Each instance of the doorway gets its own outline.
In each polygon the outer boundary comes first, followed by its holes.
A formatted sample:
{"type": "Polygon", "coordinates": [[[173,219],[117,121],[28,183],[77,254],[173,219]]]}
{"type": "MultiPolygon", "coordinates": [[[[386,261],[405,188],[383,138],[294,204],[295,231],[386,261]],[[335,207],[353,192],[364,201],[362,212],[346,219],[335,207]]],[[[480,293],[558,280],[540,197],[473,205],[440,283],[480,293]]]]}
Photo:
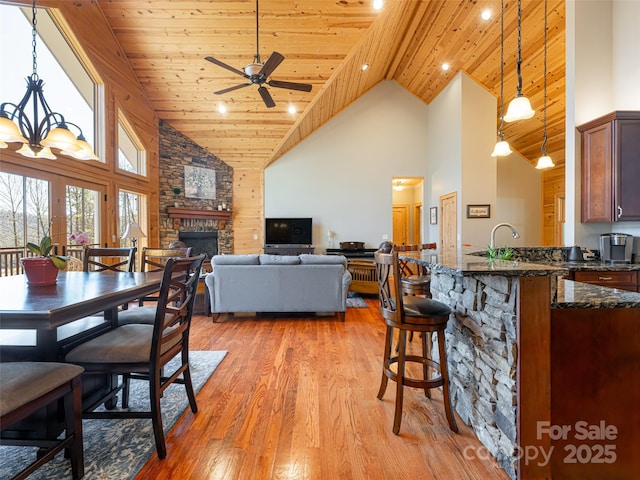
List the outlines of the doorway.
{"type": "Polygon", "coordinates": [[[423,177],[393,177],[392,182],[392,240],[394,244],[415,244],[422,243],[423,235],[423,228],[422,209],[424,193],[423,190],[423,177]]]}
{"type": "Polygon", "coordinates": [[[440,210],[441,214],[440,223],[440,238],[442,248],[457,248],[457,195],[456,191],[451,193],[440,196],[440,210]]]}

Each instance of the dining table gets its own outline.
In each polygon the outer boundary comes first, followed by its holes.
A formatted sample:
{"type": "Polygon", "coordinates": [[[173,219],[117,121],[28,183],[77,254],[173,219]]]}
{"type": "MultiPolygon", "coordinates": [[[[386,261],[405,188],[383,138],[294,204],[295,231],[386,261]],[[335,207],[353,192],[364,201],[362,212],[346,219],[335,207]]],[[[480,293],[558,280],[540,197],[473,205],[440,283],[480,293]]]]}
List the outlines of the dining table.
{"type": "MultiPolygon", "coordinates": [[[[118,326],[118,309],[137,299],[159,291],[163,272],[91,272],[59,271],[56,284],[47,286],[34,286],[28,284],[24,275],[0,276],[0,361],[62,361],[68,351],[84,341],[118,326]]],[[[85,375],[83,379],[83,404],[88,405],[117,384],[117,377],[85,375]]],[[[42,418],[27,427],[36,436],[41,435],[44,430],[57,433],[62,426],[54,406],[52,411],[43,414],[42,418]]]]}
{"type": "Polygon", "coordinates": [[[58,275],[56,284],[47,286],[33,286],[28,284],[24,275],[5,276],[0,278],[0,357],[5,358],[17,357],[27,360],[51,361],[60,360],[59,344],[82,335],[84,327],[103,323],[105,328],[114,328],[117,324],[118,309],[129,302],[159,290],[163,272],[89,272],[61,271],[58,275]],[[20,335],[21,331],[29,331],[36,334],[28,346],[23,343],[34,335],[20,335]],[[15,347],[32,347],[21,355],[15,347]],[[16,345],[11,345],[12,337],[17,340],[16,345]],[[92,317],[93,321],[77,322],[92,317]]]}

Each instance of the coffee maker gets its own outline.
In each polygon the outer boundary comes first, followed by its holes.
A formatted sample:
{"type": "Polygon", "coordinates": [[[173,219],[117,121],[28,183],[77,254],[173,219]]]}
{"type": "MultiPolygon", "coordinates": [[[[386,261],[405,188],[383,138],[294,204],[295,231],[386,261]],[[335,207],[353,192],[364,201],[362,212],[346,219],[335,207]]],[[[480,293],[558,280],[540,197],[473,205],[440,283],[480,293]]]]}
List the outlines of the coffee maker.
{"type": "Polygon", "coordinates": [[[601,260],[605,262],[616,263],[631,263],[633,247],[633,235],[616,233],[600,234],[600,250],[601,260]]]}

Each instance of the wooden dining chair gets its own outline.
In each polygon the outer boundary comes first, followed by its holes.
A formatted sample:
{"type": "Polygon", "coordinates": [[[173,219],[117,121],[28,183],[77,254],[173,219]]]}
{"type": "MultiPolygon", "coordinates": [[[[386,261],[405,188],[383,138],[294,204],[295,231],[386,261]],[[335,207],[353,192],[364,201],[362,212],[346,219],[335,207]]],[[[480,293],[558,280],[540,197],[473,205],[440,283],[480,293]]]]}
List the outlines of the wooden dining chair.
{"type": "Polygon", "coordinates": [[[70,364],[51,362],[2,362],[0,366],[0,430],[4,433],[0,444],[11,445],[36,446],[40,448],[35,460],[14,476],[11,480],[24,479],[55,457],[62,449],[67,449],[70,460],[73,480],[84,477],[83,437],[82,432],[82,389],[81,384],[82,367],[70,364]],[[38,439],[21,437],[21,429],[16,425],[52,404],[56,403],[63,398],[65,426],[65,435],[61,437],[38,439]]]}
{"type": "Polygon", "coordinates": [[[386,324],[386,329],[383,360],[382,379],[377,398],[382,399],[385,393],[389,379],[396,382],[396,394],[393,431],[397,435],[400,430],[403,406],[403,392],[404,386],[423,389],[426,397],[430,399],[430,389],[442,387],[445,412],[451,431],[458,432],[450,397],[445,340],[445,331],[451,310],[447,305],[432,299],[415,296],[404,295],[399,282],[395,281],[401,275],[397,249],[388,254],[378,250],[374,255],[378,285],[378,291],[380,310],[386,324]],[[421,354],[407,351],[407,333],[419,332],[421,339],[421,354]],[[426,339],[435,333],[437,337],[439,357],[437,361],[433,358],[430,344],[426,339]],[[421,366],[422,378],[410,377],[406,369],[406,364],[417,364],[421,366]],[[392,347],[397,330],[397,349],[392,347]]]}
{"type": "MultiPolygon", "coordinates": [[[[173,259],[186,257],[190,257],[192,253],[192,247],[162,249],[144,247],[141,253],[141,271],[145,272],[162,271],[169,259],[173,259]]],[[[139,323],[154,324],[158,296],[157,292],[141,298],[137,300],[138,306],[129,308],[119,313],[118,320],[119,325],[135,323],[139,323]],[[152,305],[144,305],[146,301],[152,305]]]]}
{"type": "Polygon", "coordinates": [[[161,410],[161,397],[165,389],[174,382],[184,384],[192,413],[198,412],[189,366],[189,332],[198,281],[205,254],[193,257],[169,259],[164,267],[154,324],[129,324],[120,326],[79,345],[66,354],[65,360],[84,367],[86,377],[95,374],[122,375],[122,384],[85,409],[84,418],[150,418],[152,422],[158,458],[166,458],[166,451],[161,410]],[[129,411],[129,386],[131,378],[149,381],[150,411],[129,411]],[[98,406],[106,402],[110,405],[116,404],[116,395],[122,391],[122,410],[94,411],[98,406]],[[179,364],[174,368],[166,365],[175,357],[179,364]],[[164,371],[172,372],[165,376],[164,371]]]}
{"type": "MultiPolygon", "coordinates": [[[[400,258],[399,263],[401,276],[400,280],[403,293],[406,295],[419,295],[427,298],[431,298],[430,285],[431,287],[431,276],[428,268],[424,266],[410,263],[400,258]]],[[[436,249],[436,243],[423,243],[425,244],[403,245],[394,245],[393,249],[398,252],[418,252],[425,250],[436,249]]]]}

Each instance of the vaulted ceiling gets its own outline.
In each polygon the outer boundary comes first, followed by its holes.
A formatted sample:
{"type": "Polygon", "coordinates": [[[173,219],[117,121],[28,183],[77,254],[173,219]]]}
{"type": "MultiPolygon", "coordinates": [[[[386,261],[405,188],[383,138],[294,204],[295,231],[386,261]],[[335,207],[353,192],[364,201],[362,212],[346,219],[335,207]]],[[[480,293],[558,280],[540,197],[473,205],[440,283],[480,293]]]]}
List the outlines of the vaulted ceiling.
{"type": "MultiPolygon", "coordinates": [[[[256,50],[255,0],[96,0],[160,118],[235,168],[263,168],[278,158],[382,80],[394,80],[428,105],[461,70],[498,97],[500,93],[500,0],[384,0],[383,10],[375,11],[370,0],[261,0],[259,4],[259,48],[263,62],[275,50],[286,57],[273,74],[272,79],[313,84],[311,93],[268,87],[277,106],[267,109],[254,85],[221,95],[212,93],[243,82],[243,78],[204,59],[209,55],[240,70],[252,61],[256,50]],[[489,21],[482,20],[480,14],[487,8],[494,13],[489,21]],[[217,112],[221,102],[226,105],[227,114],[217,112]],[[298,114],[287,113],[289,105],[296,106],[298,114]],[[444,62],[451,64],[448,72],[441,69],[444,62]],[[362,71],[361,66],[367,62],[369,69],[362,71]]],[[[531,119],[506,125],[503,132],[513,148],[534,164],[539,156],[543,133],[544,29],[544,1],[522,0],[522,65],[523,93],[530,98],[537,115],[531,119]]],[[[548,151],[557,163],[564,162],[565,58],[565,0],[548,0],[547,122],[548,126],[548,151]]],[[[504,88],[505,106],[516,92],[517,0],[505,0],[504,88]]]]}

